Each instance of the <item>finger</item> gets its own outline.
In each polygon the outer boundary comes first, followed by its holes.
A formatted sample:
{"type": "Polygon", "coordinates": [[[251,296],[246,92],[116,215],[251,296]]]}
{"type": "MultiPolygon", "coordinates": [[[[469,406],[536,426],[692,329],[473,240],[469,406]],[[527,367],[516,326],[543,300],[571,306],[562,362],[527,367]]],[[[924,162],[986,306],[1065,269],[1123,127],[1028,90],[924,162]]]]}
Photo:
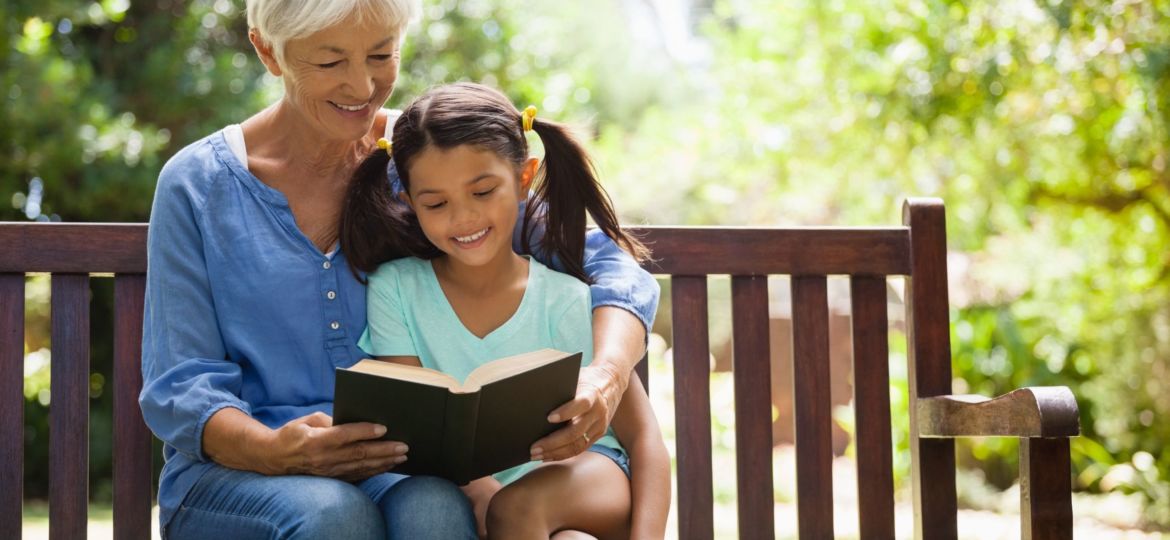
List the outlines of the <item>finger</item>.
{"type": "Polygon", "coordinates": [[[386,432],[386,427],[378,424],[363,422],[332,426],[322,437],[336,446],[341,446],[360,441],[381,438],[386,432]]]}
{"type": "Polygon", "coordinates": [[[596,401],[595,394],[593,389],[589,389],[590,396],[585,396],[580,393],[572,400],[560,406],[549,414],[548,419],[549,423],[557,423],[578,417],[591,409],[596,401]]]}
{"type": "Polygon", "coordinates": [[[391,458],[370,459],[338,465],[330,476],[351,481],[362,480],[371,476],[392,470],[396,466],[406,461],[408,456],[403,455],[399,455],[391,458]]]}
{"type": "Polygon", "coordinates": [[[576,455],[588,448],[593,437],[587,438],[587,434],[591,432],[590,428],[597,422],[586,415],[578,418],[568,425],[541,439],[534,443],[530,449],[532,460],[549,460],[562,459],[576,455]]]}
{"type": "Polygon", "coordinates": [[[348,446],[342,451],[337,454],[342,462],[359,462],[364,460],[394,458],[405,455],[409,450],[408,446],[403,443],[390,441],[392,442],[362,443],[356,443],[348,446]]]}

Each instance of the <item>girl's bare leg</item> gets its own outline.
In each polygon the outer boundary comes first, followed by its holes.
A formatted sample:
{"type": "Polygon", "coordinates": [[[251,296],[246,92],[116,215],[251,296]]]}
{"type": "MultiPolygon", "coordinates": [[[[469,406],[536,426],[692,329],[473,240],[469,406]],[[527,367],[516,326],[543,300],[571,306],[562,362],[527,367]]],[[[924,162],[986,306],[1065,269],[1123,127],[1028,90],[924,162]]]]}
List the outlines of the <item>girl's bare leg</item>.
{"type": "Polygon", "coordinates": [[[610,458],[594,452],[585,452],[568,460],[547,463],[497,492],[490,502],[487,513],[487,532],[489,538],[524,539],[547,539],[558,531],[580,531],[604,540],[629,537],[631,499],[629,481],[622,470],[610,458]]]}

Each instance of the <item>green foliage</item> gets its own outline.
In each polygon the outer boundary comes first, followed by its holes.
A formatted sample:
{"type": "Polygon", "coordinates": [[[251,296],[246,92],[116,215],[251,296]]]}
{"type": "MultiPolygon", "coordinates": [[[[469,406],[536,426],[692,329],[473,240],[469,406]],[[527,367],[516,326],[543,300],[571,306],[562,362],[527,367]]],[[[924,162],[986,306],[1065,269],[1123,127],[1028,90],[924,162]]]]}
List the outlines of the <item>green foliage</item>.
{"type": "MultiPolygon", "coordinates": [[[[1143,493],[1150,521],[1170,525],[1170,424],[1156,421],[1170,411],[1170,171],[1170,1],[1003,1],[911,0],[694,1],[693,44],[667,48],[661,23],[640,14],[655,2],[424,1],[424,18],[409,36],[394,107],[435,83],[472,79],[502,87],[519,106],[534,102],[545,116],[582,124],[606,182],[624,216],[657,224],[895,224],[897,202],[907,196],[942,196],[948,207],[956,390],[995,395],[1022,385],[1069,384],[1080,399],[1084,436],[1073,442],[1078,489],[1143,493]]],[[[239,122],[281,96],[280,83],[265,75],[249,48],[239,1],[11,0],[0,5],[0,91],[5,121],[0,123],[0,220],[144,221],[159,166],[179,148],[229,123],[239,122]]],[[[1014,476],[1016,453],[1013,444],[991,439],[962,445],[960,463],[980,466],[993,484],[1008,485],[1014,476]]],[[[893,372],[895,407],[907,406],[899,372],[893,372]]],[[[29,395],[29,422],[43,423],[36,392],[29,395]]],[[[108,373],[108,354],[95,347],[95,372],[108,373]]],[[[46,337],[30,327],[29,352],[39,350],[46,337]]],[[[95,294],[94,312],[109,308],[108,294],[95,294]]],[[[896,460],[904,468],[907,457],[901,432],[896,460]]],[[[904,362],[904,349],[892,344],[895,367],[904,362]]]]}

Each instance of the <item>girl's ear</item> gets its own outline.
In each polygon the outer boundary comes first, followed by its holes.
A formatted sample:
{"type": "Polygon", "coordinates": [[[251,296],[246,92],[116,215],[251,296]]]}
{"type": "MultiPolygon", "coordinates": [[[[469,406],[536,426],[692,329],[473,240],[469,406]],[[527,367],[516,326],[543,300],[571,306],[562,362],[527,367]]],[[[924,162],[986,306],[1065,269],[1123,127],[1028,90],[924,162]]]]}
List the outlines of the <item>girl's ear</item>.
{"type": "Polygon", "coordinates": [[[399,199],[413,209],[413,205],[409,196],[406,191],[402,191],[397,194],[399,199]]]}
{"type": "Polygon", "coordinates": [[[271,44],[260,35],[257,29],[251,28],[248,33],[249,40],[253,46],[260,60],[264,65],[269,73],[276,77],[282,76],[282,71],[271,44]]]}
{"type": "Polygon", "coordinates": [[[535,158],[529,158],[521,165],[520,188],[521,186],[520,194],[521,200],[527,200],[527,193],[530,189],[539,166],[539,161],[535,158]]]}

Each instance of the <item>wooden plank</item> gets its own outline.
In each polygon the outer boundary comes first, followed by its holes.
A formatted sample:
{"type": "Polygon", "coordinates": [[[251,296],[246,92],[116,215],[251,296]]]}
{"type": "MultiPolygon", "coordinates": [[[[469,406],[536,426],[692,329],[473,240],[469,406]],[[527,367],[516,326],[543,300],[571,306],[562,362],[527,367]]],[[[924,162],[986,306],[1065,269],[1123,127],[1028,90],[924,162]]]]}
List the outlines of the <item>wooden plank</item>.
{"type": "Polygon", "coordinates": [[[50,538],[54,540],[68,540],[86,538],[87,525],[88,469],[89,333],[88,275],[83,274],[59,274],[52,277],[51,302],[51,341],[52,345],[51,376],[49,483],[50,538]]]}
{"type": "Polygon", "coordinates": [[[794,418],[795,428],[798,524],[800,538],[833,538],[833,508],[831,414],[827,289],[825,276],[793,276],[791,281],[792,297],[794,418]]]}
{"type": "Polygon", "coordinates": [[[685,227],[641,227],[632,229],[654,252],[654,260],[644,265],[650,272],[681,275],[724,274],[736,275],[799,274],[813,275],[850,274],[904,275],[909,273],[909,234],[905,227],[877,228],[827,228],[805,227],[758,229],[718,227],[689,228],[685,227]]]}
{"type": "Polygon", "coordinates": [[[737,498],[739,533],[741,539],[774,539],[774,503],[772,493],[772,439],[770,385],[770,363],[767,276],[732,276],[733,360],[733,375],[735,391],[737,498]]]}
{"type": "Polygon", "coordinates": [[[22,525],[24,414],[23,373],[25,289],[25,275],[21,273],[0,273],[0,434],[0,457],[0,517],[0,538],[21,538],[22,525]]]}
{"type": "Polygon", "coordinates": [[[859,524],[860,537],[868,539],[893,539],[895,534],[894,514],[891,425],[889,385],[889,347],[886,293],[886,279],[882,276],[851,276],[854,402],[856,435],[859,524]]]}
{"type": "MultiPolygon", "coordinates": [[[[764,229],[717,227],[633,227],[628,230],[638,235],[655,250],[656,259],[646,264],[647,269],[656,273],[680,275],[729,274],[859,274],[904,275],[909,273],[909,233],[905,227],[848,228],[844,227],[799,227],[764,229]]],[[[0,261],[0,272],[123,273],[143,273],[146,269],[146,224],[13,223],[0,223],[0,242],[9,252],[0,261]]]]}
{"type": "Polygon", "coordinates": [[[20,223],[2,222],[0,226],[0,245],[5,247],[5,256],[0,258],[0,272],[109,273],[144,273],[146,269],[146,248],[147,224],[20,223]]]}
{"type": "Polygon", "coordinates": [[[1079,410],[1075,397],[1069,388],[1061,386],[1045,387],[1038,386],[1017,389],[996,398],[973,395],[950,395],[919,398],[915,404],[918,415],[918,428],[920,437],[974,437],[997,436],[1036,437],[1070,437],[1079,435],[1079,410]]]}
{"type": "MultiPolygon", "coordinates": [[[[911,404],[917,403],[918,398],[951,394],[951,355],[949,337],[949,305],[947,284],[945,215],[942,201],[937,199],[909,199],[904,206],[903,220],[910,228],[912,272],[906,281],[907,296],[906,307],[908,350],[908,381],[911,404]]],[[[915,538],[957,538],[957,504],[955,486],[955,460],[953,439],[920,439],[916,406],[910,406],[912,477],[915,513],[915,538]]]]}
{"type": "Polygon", "coordinates": [[[713,496],[711,423],[707,283],[705,276],[676,276],[671,279],[671,291],[674,379],[678,504],[678,538],[709,540],[713,538],[713,496]]]}
{"type": "Polygon", "coordinates": [[[114,538],[120,540],[130,540],[150,537],[152,489],[151,434],[144,423],[137,399],[142,385],[141,350],[145,284],[145,275],[116,275],[114,288],[115,310],[113,388],[114,425],[113,490],[114,538]]]}
{"type": "Polygon", "coordinates": [[[1021,523],[1023,540],[1069,540],[1073,538],[1073,519],[1071,503],[1071,471],[1069,438],[1021,438],[1020,445],[1021,523]]]}

